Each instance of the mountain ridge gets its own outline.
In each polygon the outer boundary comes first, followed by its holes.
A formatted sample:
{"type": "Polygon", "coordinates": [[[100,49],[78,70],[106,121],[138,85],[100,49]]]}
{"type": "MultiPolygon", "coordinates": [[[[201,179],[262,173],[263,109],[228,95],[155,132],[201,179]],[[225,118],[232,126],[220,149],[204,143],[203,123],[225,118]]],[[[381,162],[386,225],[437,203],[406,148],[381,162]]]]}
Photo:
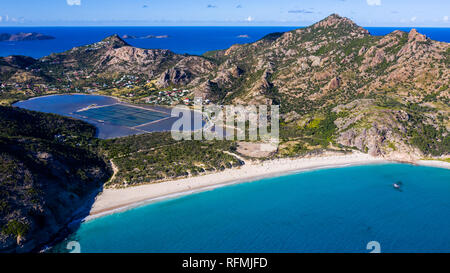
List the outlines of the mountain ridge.
{"type": "Polygon", "coordinates": [[[290,120],[284,129],[296,131],[300,135],[305,133],[305,127],[297,131],[319,117],[333,113],[342,116],[336,119],[338,125],[332,140],[339,144],[381,156],[416,158],[428,155],[434,150],[434,156],[444,151],[440,146],[447,147],[449,125],[450,44],[432,40],[413,29],[409,32],[395,31],[384,36],[374,36],[347,18],[334,14],[308,27],[281,33],[269,34],[254,43],[232,45],[229,49],[207,52],[201,56],[175,54],[171,50],[153,49],[143,49],[132,47],[117,35],[112,35],[99,42],[42,58],[26,67],[3,66],[9,71],[2,74],[2,80],[9,84],[51,83],[70,91],[74,89],[99,89],[99,83],[104,83],[106,92],[123,74],[138,77],[142,87],[150,82],[158,89],[178,87],[192,90],[191,96],[198,96],[222,104],[281,104],[282,118],[290,120]],[[419,123],[430,124],[440,136],[437,143],[422,145],[424,141],[420,136],[427,130],[419,123]],[[353,104],[366,105],[366,109],[355,111],[337,111],[353,104]],[[376,137],[370,140],[367,129],[383,128],[372,132],[376,137]],[[386,102],[391,103],[400,114],[386,106],[386,102]],[[413,120],[399,117],[420,116],[413,120]]]}

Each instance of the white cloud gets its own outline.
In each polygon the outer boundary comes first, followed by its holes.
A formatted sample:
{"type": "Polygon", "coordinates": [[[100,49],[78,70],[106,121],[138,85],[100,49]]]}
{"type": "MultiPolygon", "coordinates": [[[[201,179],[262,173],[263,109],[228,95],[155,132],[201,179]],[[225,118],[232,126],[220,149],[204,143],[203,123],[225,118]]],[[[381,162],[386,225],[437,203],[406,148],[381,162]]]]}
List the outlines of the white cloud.
{"type": "Polygon", "coordinates": [[[444,22],[448,22],[449,20],[449,16],[444,16],[443,19],[444,22]]]}
{"type": "Polygon", "coordinates": [[[246,21],[251,22],[253,21],[253,19],[250,15],[246,20],[246,21]]]}
{"type": "Polygon", "coordinates": [[[4,21],[3,20],[3,17],[1,15],[0,17],[0,22],[4,21]]]}
{"type": "Polygon", "coordinates": [[[367,4],[370,6],[381,6],[381,0],[366,0],[367,4]]]}
{"type": "Polygon", "coordinates": [[[75,5],[80,6],[81,4],[81,0],[66,0],[68,5],[70,6],[74,6],[75,5]]]}
{"type": "Polygon", "coordinates": [[[411,22],[415,22],[417,19],[417,17],[413,16],[415,17],[413,17],[409,20],[411,20],[411,22]]]}

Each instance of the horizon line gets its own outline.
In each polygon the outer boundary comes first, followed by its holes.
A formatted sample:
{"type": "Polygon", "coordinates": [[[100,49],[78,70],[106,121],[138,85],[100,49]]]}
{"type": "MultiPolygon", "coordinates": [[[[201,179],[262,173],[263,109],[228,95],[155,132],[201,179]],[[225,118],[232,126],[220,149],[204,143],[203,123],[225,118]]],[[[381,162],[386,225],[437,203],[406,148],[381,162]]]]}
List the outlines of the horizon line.
{"type": "MultiPolygon", "coordinates": [[[[253,26],[245,25],[5,25],[1,26],[0,24],[0,28],[13,27],[294,27],[303,28],[311,26],[311,25],[298,26],[294,25],[251,25],[253,26]]],[[[450,26],[360,26],[363,28],[449,28],[450,30],[450,26]]]]}

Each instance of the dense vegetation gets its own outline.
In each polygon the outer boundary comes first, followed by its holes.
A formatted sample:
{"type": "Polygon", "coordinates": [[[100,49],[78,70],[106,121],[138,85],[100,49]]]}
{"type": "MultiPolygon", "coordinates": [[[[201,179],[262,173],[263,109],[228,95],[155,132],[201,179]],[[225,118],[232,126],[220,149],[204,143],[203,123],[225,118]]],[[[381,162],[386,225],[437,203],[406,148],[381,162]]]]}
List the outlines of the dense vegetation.
{"type": "Polygon", "coordinates": [[[112,175],[112,169],[108,166],[110,161],[117,172],[107,186],[119,186],[154,182],[232,168],[244,164],[231,153],[237,149],[233,141],[175,141],[169,133],[157,133],[107,140],[95,139],[95,128],[84,122],[51,114],[38,113],[17,108],[0,106],[0,208],[0,251],[29,251],[27,244],[32,238],[38,238],[32,248],[48,241],[73,218],[76,210],[92,201],[93,195],[112,175]]]}
{"type": "Polygon", "coordinates": [[[54,115],[32,112],[10,107],[0,107],[0,241],[0,251],[29,251],[52,239],[54,235],[64,229],[66,224],[73,219],[82,207],[88,204],[91,194],[99,190],[103,182],[109,178],[111,172],[105,161],[93,151],[96,143],[94,127],[83,122],[54,115]]]}
{"type": "Polygon", "coordinates": [[[230,152],[235,150],[235,144],[230,141],[176,141],[171,137],[170,133],[155,133],[148,135],[141,135],[102,141],[101,148],[106,157],[112,160],[119,170],[110,184],[114,184],[120,186],[133,184],[148,183],[169,179],[184,177],[191,175],[196,175],[210,171],[218,171],[238,166],[242,164],[235,156],[225,153],[226,150],[230,152]]]}

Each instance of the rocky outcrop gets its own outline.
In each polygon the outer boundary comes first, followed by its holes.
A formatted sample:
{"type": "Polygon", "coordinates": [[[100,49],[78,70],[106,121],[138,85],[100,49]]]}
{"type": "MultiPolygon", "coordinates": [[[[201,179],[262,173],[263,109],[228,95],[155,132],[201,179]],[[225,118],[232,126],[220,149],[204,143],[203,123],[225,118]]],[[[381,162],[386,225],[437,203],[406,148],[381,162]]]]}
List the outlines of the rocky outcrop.
{"type": "Polygon", "coordinates": [[[161,67],[170,63],[174,63],[180,58],[168,50],[151,50],[135,48],[130,46],[124,46],[122,47],[112,49],[105,52],[94,65],[94,69],[97,73],[106,72],[127,73],[124,71],[133,71],[133,74],[146,74],[150,77],[154,77],[161,71],[161,67]]]}
{"type": "Polygon", "coordinates": [[[223,86],[229,85],[231,84],[243,75],[244,71],[236,65],[234,65],[230,62],[226,62],[220,66],[218,70],[217,76],[215,77],[214,81],[223,86]]]}
{"type": "Polygon", "coordinates": [[[330,82],[328,86],[328,88],[332,90],[337,89],[341,86],[341,79],[340,77],[337,77],[333,78],[330,82]]]}
{"type": "Polygon", "coordinates": [[[161,74],[157,82],[157,86],[165,88],[166,87],[173,85],[177,86],[186,85],[189,83],[192,78],[188,71],[183,70],[176,68],[170,68],[161,74]]]}
{"type": "Polygon", "coordinates": [[[315,29],[323,28],[328,29],[337,29],[341,30],[344,29],[348,29],[352,30],[351,35],[356,37],[360,37],[359,35],[363,36],[369,34],[369,32],[365,29],[357,25],[351,20],[347,18],[339,16],[338,14],[332,14],[323,20],[313,25],[312,28],[315,29]]]}
{"type": "Polygon", "coordinates": [[[408,35],[408,40],[411,41],[422,42],[426,42],[430,40],[424,35],[419,33],[418,33],[416,29],[412,29],[408,35]]]}
{"type": "Polygon", "coordinates": [[[353,147],[370,154],[374,156],[381,156],[389,159],[407,161],[413,161],[421,158],[425,155],[411,144],[405,136],[408,132],[408,123],[412,121],[409,114],[402,110],[397,110],[383,109],[376,105],[376,101],[372,100],[356,100],[346,105],[341,105],[333,109],[334,112],[344,114],[343,117],[338,118],[335,122],[338,128],[337,141],[338,143],[348,147],[353,147]]]}
{"type": "Polygon", "coordinates": [[[194,96],[199,98],[217,100],[225,95],[220,88],[217,83],[210,80],[207,80],[194,89],[194,96]]]}
{"type": "Polygon", "coordinates": [[[180,59],[173,67],[163,72],[159,77],[157,82],[157,86],[161,87],[176,86],[186,86],[190,84],[193,80],[198,80],[205,77],[209,72],[213,70],[216,66],[211,62],[202,58],[194,56],[189,56],[180,59]]]}

